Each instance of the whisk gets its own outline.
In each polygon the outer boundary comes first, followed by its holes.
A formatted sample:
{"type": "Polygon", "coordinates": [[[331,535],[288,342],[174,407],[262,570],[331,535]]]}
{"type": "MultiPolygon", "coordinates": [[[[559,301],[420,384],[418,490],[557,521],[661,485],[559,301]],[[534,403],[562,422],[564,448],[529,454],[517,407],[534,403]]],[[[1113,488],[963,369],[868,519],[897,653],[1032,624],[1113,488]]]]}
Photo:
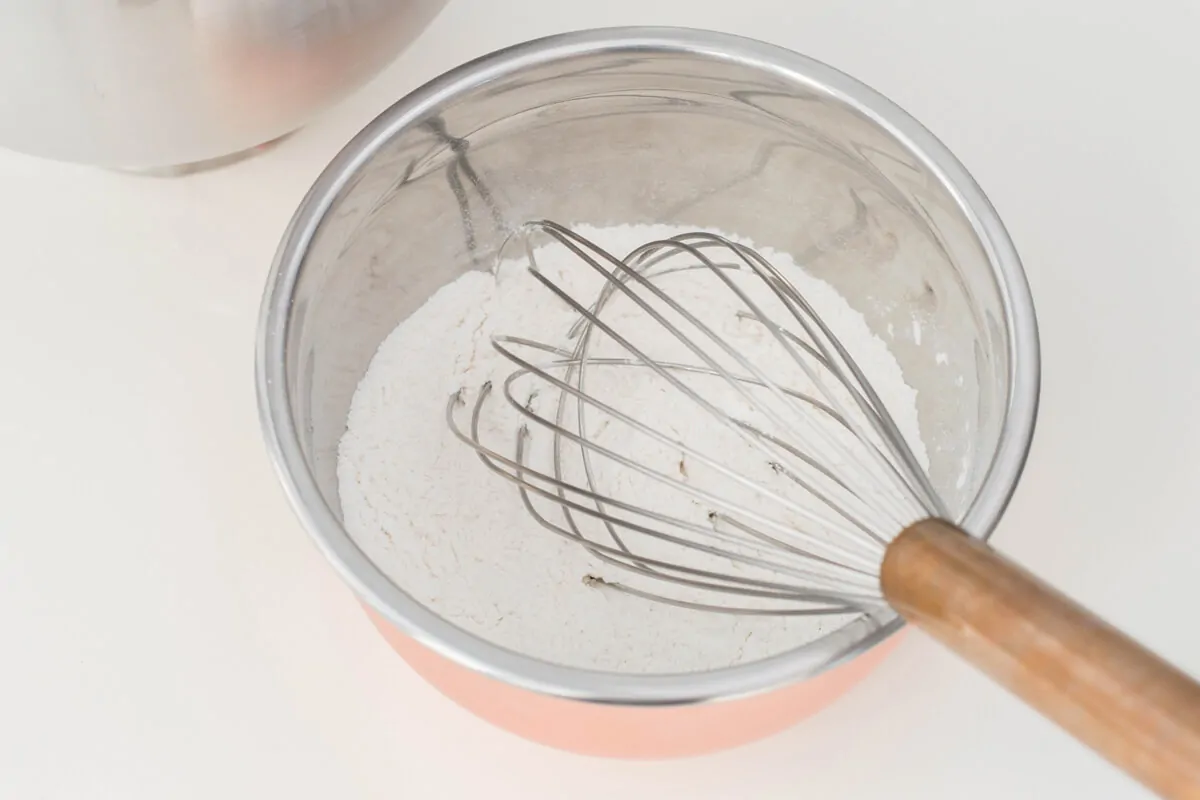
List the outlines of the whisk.
{"type": "Polygon", "coordinates": [[[1163,797],[1200,799],[1200,684],[959,528],[927,473],[921,444],[908,438],[862,367],[794,281],[755,250],[720,235],[698,231],[644,244],[620,258],[554,221],[525,224],[509,241],[524,245],[526,267],[552,301],[570,307],[576,321],[557,343],[498,334],[491,344],[514,368],[502,382],[482,386],[468,405],[466,388],[449,397],[447,423],[493,473],[511,482],[532,518],[546,531],[576,543],[614,572],[580,576],[587,586],[710,613],[783,616],[882,615],[890,607],[975,665],[1163,797]],[[566,249],[589,278],[587,292],[565,290],[561,278],[539,264],[535,244],[539,239],[566,249]],[[484,412],[498,394],[515,422],[508,442],[485,443],[484,412]],[[704,431],[673,431],[671,412],[652,418],[650,407],[702,409],[704,431]]]}

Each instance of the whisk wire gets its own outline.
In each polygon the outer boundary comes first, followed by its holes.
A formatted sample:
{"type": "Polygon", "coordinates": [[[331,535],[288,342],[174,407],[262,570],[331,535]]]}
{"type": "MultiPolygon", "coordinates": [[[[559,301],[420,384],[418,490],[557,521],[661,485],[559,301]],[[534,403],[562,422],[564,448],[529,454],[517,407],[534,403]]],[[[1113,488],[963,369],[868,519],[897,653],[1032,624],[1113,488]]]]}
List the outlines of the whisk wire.
{"type": "MultiPolygon", "coordinates": [[[[782,534],[796,536],[817,549],[826,548],[842,557],[868,568],[874,564],[875,560],[841,546],[833,541],[825,541],[811,536],[801,529],[790,527],[741,505],[737,505],[716,494],[688,484],[675,477],[651,468],[630,457],[606,447],[543,417],[518,400],[512,393],[512,383],[527,375],[533,374],[564,392],[578,398],[652,439],[675,448],[731,480],[780,505],[837,533],[847,534],[850,530],[730,468],[717,459],[636,419],[593,396],[589,396],[502,346],[503,337],[496,337],[495,348],[520,368],[507,376],[502,386],[504,397],[516,411],[528,420],[578,445],[650,478],[731,513],[735,513],[779,530],[782,534]]],[[[878,546],[865,548],[867,553],[876,556],[883,551],[878,546]]],[[[849,535],[849,541],[861,544],[862,538],[849,535]]]]}
{"type": "MultiPolygon", "coordinates": [[[[671,309],[681,316],[759,380],[775,397],[784,398],[781,387],[701,321],[642,275],[599,247],[557,224],[543,222],[551,236],[557,239],[587,264],[602,275],[634,302],[678,341],[719,374],[722,379],[751,404],[754,400],[726,369],[640,297],[585,252],[581,246],[589,247],[627,276],[646,288],[671,309]]],[[[651,359],[599,319],[595,312],[597,306],[586,308],[541,273],[528,240],[526,246],[531,259],[530,264],[533,276],[587,320],[588,325],[597,327],[641,361],[654,369],[687,397],[703,407],[725,426],[735,428],[733,420],[695,392],[657,367],[657,362],[651,359]]],[[[706,257],[696,249],[684,244],[679,245],[711,269],[758,315],[762,311],[706,257]]],[[[803,436],[771,408],[759,404],[759,409],[776,424],[802,440],[803,436]]],[[[764,450],[772,460],[787,464],[787,458],[782,454],[764,447],[762,441],[746,440],[750,444],[764,450]]],[[[818,434],[853,461],[858,461],[856,456],[817,427],[818,434]]],[[[651,248],[677,246],[671,239],[649,243],[635,250],[631,258],[651,248]]],[[[841,513],[841,506],[833,505],[834,510],[841,513]]]]}
{"type": "MultiPolygon", "coordinates": [[[[576,357],[575,353],[543,343],[519,337],[503,336],[497,340],[558,355],[560,359],[541,365],[545,369],[576,367],[583,362],[598,366],[647,367],[644,363],[631,358],[576,357]]],[[[862,499],[855,489],[833,471],[813,457],[774,435],[758,429],[748,423],[734,419],[735,423],[753,435],[769,440],[773,444],[785,450],[856,497],[862,499]]],[[[849,431],[852,430],[842,416],[818,399],[796,390],[784,388],[785,394],[823,413],[849,431]]],[[[836,507],[832,499],[821,494],[819,489],[778,462],[771,462],[777,471],[821,499],[831,507],[836,507]]],[[[717,372],[706,367],[659,360],[657,365],[668,370],[716,377],[717,372]]],[[[862,520],[843,509],[843,517],[883,548],[888,542],[876,533],[862,520]]],[[[556,415],[555,427],[564,425],[561,412],[562,401],[573,393],[564,391],[560,396],[559,411],[556,415]]],[[[734,380],[754,385],[761,385],[755,378],[735,375],[734,380]]],[[[560,463],[560,451],[556,448],[554,452],[557,467],[560,463]]],[[[618,535],[613,533],[618,545],[627,550],[618,535]]],[[[589,485],[595,485],[589,470],[587,480],[589,485]]],[[[555,468],[555,476],[561,478],[561,469],[555,468]]],[[[581,415],[579,428],[586,428],[581,415]]],[[[569,383],[569,372],[562,380],[569,383]]],[[[556,430],[556,442],[560,435],[556,430]]]]}
{"type": "Polygon", "coordinates": [[[647,242],[620,258],[564,226],[545,220],[522,225],[509,239],[523,243],[527,274],[576,315],[561,345],[503,334],[491,336],[491,347],[514,368],[498,381],[503,405],[519,420],[511,457],[482,442],[480,419],[493,392],[491,381],[478,391],[466,430],[456,422],[457,410],[466,407],[465,387],[449,397],[445,419],[456,437],[472,448],[488,470],[511,482],[536,525],[584,548],[598,563],[620,569],[639,583],[589,573],[582,578],[587,585],[687,609],[737,614],[794,616],[871,613],[883,603],[877,576],[884,550],[895,533],[915,520],[946,509],[897,424],[862,369],[796,285],[758,252],[719,235],[700,232],[647,242]],[[723,453],[710,453],[598,395],[591,386],[604,371],[635,370],[654,377],[761,458],[761,479],[728,462],[723,453]],[[688,280],[688,273],[715,278],[706,291],[725,291],[737,307],[734,318],[759,327],[787,356],[772,368],[792,366],[811,385],[812,393],[768,372],[693,311],[663,283],[688,280]],[[576,297],[540,266],[533,239],[539,233],[566,250],[586,272],[601,279],[592,298],[576,297]],[[629,435],[680,455],[680,477],[619,448],[629,435]],[[617,326],[631,314],[645,315],[645,329],[662,333],[659,343],[635,342],[617,326]],[[530,462],[533,430],[548,432],[550,465],[543,469],[530,462]],[[622,472],[648,482],[633,498],[622,496],[629,479],[607,486],[622,472]],[[719,491],[683,471],[684,459],[702,468],[702,478],[726,483],[719,491]],[[695,360],[656,357],[651,351],[670,344],[695,360]],[[607,307],[619,297],[632,304],[610,322],[607,307]],[[706,510],[707,524],[682,516],[697,505],[706,510]],[[742,404],[736,414],[715,398],[727,395],[742,404]],[[599,435],[613,423],[622,430],[610,443],[599,435]],[[782,319],[768,315],[762,302],[780,304],[782,319]],[[544,388],[553,393],[552,412],[539,397],[544,388]],[[656,503],[659,496],[677,498],[678,509],[656,503]],[[712,395],[700,390],[706,380],[722,391],[712,395]],[[538,505],[556,509],[562,520],[552,520],[538,505]],[[736,487],[749,499],[737,499],[728,490],[736,487]],[[761,301],[748,290],[758,284],[761,301]]]}
{"type": "MultiPolygon", "coordinates": [[[[728,561],[803,580],[807,583],[796,586],[706,571],[673,562],[638,556],[637,561],[663,569],[721,579],[729,583],[740,583],[786,594],[786,599],[831,602],[862,608],[881,601],[879,595],[869,588],[869,574],[843,564],[826,560],[821,562],[847,574],[843,578],[729,549],[707,544],[655,529],[634,521],[604,514],[610,521],[626,529],[681,548],[719,557],[728,561]],[[855,572],[859,577],[860,589],[853,590],[855,572]]],[[[729,541],[719,531],[596,493],[530,468],[520,459],[511,459],[479,443],[479,419],[482,406],[491,387],[486,384],[472,411],[470,436],[459,429],[453,410],[466,404],[460,392],[453,395],[447,405],[447,422],[454,435],[474,449],[486,467],[495,473],[516,484],[525,497],[531,493],[557,503],[563,503],[581,514],[596,517],[604,513],[571,500],[565,500],[533,481],[545,483],[592,500],[599,500],[616,508],[661,522],[703,538],[729,541]]],[[[615,559],[625,567],[632,567],[619,559],[630,556],[626,551],[591,541],[550,523],[526,500],[526,507],[538,522],[548,529],[579,542],[590,551],[615,559]]],[[[521,457],[525,454],[521,441],[529,434],[523,428],[519,433],[518,446],[521,457]]]]}
{"type": "MultiPolygon", "coordinates": [[[[805,331],[822,356],[823,363],[856,400],[861,402],[861,397],[824,344],[826,339],[835,344],[840,355],[849,361],[849,356],[829,329],[790,282],[759,254],[715,234],[684,234],[686,238],[704,238],[725,244],[743,260],[746,265],[762,278],[805,331]],[[814,326],[824,335],[818,336],[814,326]]],[[[764,325],[814,384],[855,430],[859,442],[867,440],[841,402],[807,361],[790,344],[799,337],[786,335],[784,329],[767,317],[757,305],[724,274],[718,276],[739,296],[759,323],[764,325]]],[[[873,421],[882,414],[887,414],[881,403],[876,402],[859,406],[873,421]]],[[[886,421],[892,423],[886,432],[879,432],[885,442],[894,446],[893,438],[904,441],[889,416],[886,421]]],[[[834,443],[858,468],[867,469],[855,453],[834,443]]],[[[905,481],[900,486],[910,494],[912,487],[905,481]]],[[[897,474],[881,463],[889,477],[897,474]]],[[[899,519],[901,526],[908,521],[901,512],[899,519]]],[[[862,375],[855,366],[855,378],[862,375]]],[[[817,432],[824,434],[824,429],[818,427],[817,432]]],[[[891,498],[884,496],[883,501],[888,502],[891,498]]],[[[877,451],[869,450],[874,455],[880,455],[877,451]]]]}
{"type": "MultiPolygon", "coordinates": [[[[758,253],[740,246],[736,251],[763,270],[771,277],[769,284],[785,302],[785,305],[822,353],[825,365],[845,387],[852,388],[851,395],[882,440],[900,461],[906,474],[917,485],[904,481],[904,488],[910,491],[921,505],[919,510],[931,515],[946,516],[947,511],[888,410],[855,360],[799,291],[775,267],[758,253]],[[825,346],[826,341],[853,375],[853,382],[849,379],[825,346]],[[820,331],[821,336],[817,335],[814,327],[820,331]]],[[[827,397],[853,425],[852,419],[831,394],[826,393],[827,397]]],[[[814,383],[823,388],[825,383],[813,374],[814,383]]],[[[903,478],[891,463],[889,472],[903,478]]],[[[697,234],[722,239],[714,234],[697,234]]],[[[766,320],[759,320],[767,324],[773,324],[766,320]]]]}

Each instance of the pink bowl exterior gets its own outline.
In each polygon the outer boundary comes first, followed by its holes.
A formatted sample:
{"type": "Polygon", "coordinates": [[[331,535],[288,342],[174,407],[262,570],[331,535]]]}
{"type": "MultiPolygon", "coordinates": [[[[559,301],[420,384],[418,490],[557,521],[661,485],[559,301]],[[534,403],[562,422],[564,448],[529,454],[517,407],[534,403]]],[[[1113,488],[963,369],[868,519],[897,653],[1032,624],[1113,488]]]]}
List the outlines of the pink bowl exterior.
{"type": "Polygon", "coordinates": [[[701,755],[744,745],[784,730],[832,703],[872,671],[895,648],[900,636],[894,636],[862,655],[812,679],[766,693],[736,700],[684,706],[644,707],[594,704],[550,697],[502,683],[454,663],[404,635],[373,610],[364,606],[371,621],[390,645],[422,677],[455,703],[486,721],[533,742],[584,755],[628,759],[661,759],[701,755]]]}

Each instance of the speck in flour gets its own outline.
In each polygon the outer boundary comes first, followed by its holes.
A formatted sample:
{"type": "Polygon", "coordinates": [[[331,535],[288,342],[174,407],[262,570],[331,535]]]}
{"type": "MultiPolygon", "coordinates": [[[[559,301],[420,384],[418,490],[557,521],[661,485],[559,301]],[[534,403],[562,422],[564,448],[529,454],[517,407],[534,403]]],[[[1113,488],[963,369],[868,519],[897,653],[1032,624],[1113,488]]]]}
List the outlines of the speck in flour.
{"type": "MultiPolygon", "coordinates": [[[[490,337],[501,333],[549,342],[562,341],[578,315],[529,275],[523,260],[499,265],[494,272],[469,272],[440,290],[394,330],[380,346],[354,396],[339,449],[338,481],[345,526],[354,540],[397,585],[438,614],[466,630],[512,650],[565,665],[637,673],[688,672],[753,661],[806,643],[846,623],[849,617],[771,617],[718,614],[672,606],[584,585],[584,575],[623,576],[579,546],[542,529],[529,515],[513,485],[489,472],[473,451],[455,438],[445,422],[447,398],[465,387],[469,400],[489,380],[499,387],[514,368],[493,349],[490,337]]],[[[916,418],[916,397],[887,346],[870,331],[865,322],[830,286],[807,275],[786,255],[762,250],[762,254],[795,282],[862,365],[919,458],[925,460],[916,418]]],[[[778,479],[757,456],[722,438],[705,412],[671,398],[627,369],[625,383],[606,388],[633,401],[641,416],[766,483],[778,479]]],[[[723,321],[721,331],[755,362],[778,363],[769,335],[734,320],[736,297],[694,279],[683,273],[669,290],[688,294],[689,306],[710,309],[723,321]]],[[[603,279],[559,248],[538,251],[539,268],[578,297],[593,297],[603,279]]],[[[624,254],[645,242],[686,232],[687,228],[624,225],[607,228],[576,227],[576,231],[612,252],[624,254]]],[[[484,435],[495,443],[512,442],[520,420],[500,401],[481,421],[484,435]]],[[[704,481],[703,471],[663,448],[647,448],[638,458],[676,469],[689,480],[704,481]]],[[[709,509],[678,497],[670,511],[703,522],[709,509]]]]}

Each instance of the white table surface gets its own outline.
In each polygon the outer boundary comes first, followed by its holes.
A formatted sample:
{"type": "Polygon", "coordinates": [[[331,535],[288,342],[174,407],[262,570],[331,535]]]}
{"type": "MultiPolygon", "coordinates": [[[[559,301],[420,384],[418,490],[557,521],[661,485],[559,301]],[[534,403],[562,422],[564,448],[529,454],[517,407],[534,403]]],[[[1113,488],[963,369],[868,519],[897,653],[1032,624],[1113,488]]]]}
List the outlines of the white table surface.
{"type": "Polygon", "coordinates": [[[389,102],[459,61],[534,35],[593,25],[655,23],[724,29],[787,45],[846,70],[898,101],[948,143],[991,195],[1026,262],[1045,336],[1043,406],[1031,464],[995,543],[1195,674],[1200,672],[1200,378],[1200,6],[1194,2],[1069,0],[936,1],[608,0],[605,4],[536,0],[455,0],[417,44],[371,85],[271,153],[216,172],[169,180],[138,178],[0,153],[0,729],[0,797],[13,800],[460,797],[630,800],[634,798],[1137,798],[1145,792],[917,633],[852,694],[816,717],[770,740],[717,756],[678,762],[622,763],[579,758],[535,746],[479,722],[424,685],[382,642],[291,516],[260,443],[252,382],[252,347],[259,296],[278,237],[307,186],[342,143],[389,102]]]}

